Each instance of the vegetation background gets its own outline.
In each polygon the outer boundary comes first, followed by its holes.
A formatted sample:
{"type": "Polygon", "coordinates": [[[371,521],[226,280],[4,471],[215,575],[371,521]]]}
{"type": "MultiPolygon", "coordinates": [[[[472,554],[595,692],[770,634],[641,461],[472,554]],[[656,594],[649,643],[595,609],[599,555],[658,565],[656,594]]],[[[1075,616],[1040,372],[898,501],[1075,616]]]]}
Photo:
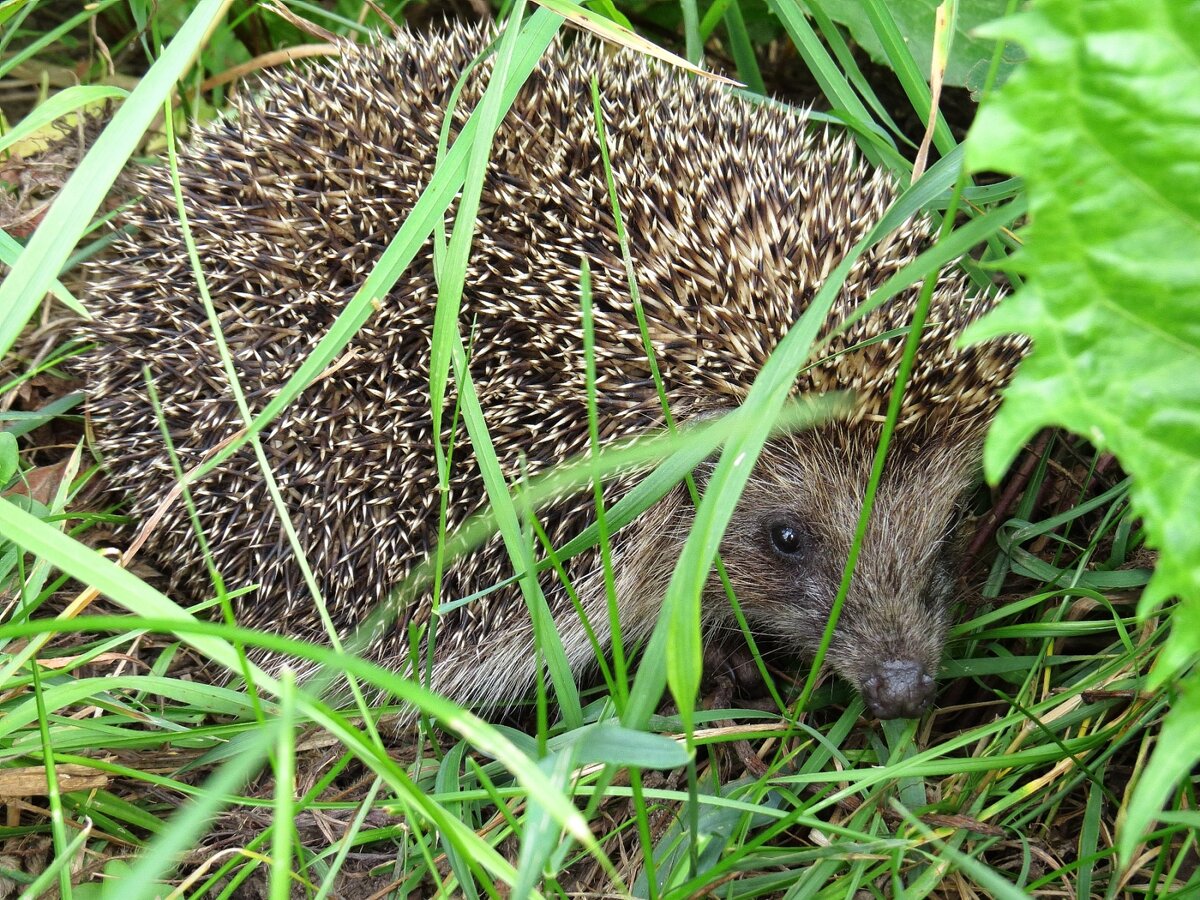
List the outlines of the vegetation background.
{"type": "MultiPolygon", "coordinates": [[[[1002,277],[1016,290],[971,337],[1016,329],[1036,340],[990,437],[971,579],[982,588],[954,632],[937,709],[918,722],[866,723],[860,701],[836,684],[795,686],[803,702],[772,713],[696,707],[698,669],[688,652],[647,660],[630,694],[641,718],[612,722],[602,696],[583,695],[579,722],[554,722],[544,711],[512,726],[489,726],[395,676],[322,649],[196,619],[121,564],[104,538],[121,511],[93,506],[98,468],[86,445],[79,384],[65,376],[72,317],[88,314],[74,295],[79,260],[103,250],[124,197],[111,186],[131,158],[162,158],[190,129],[217,116],[255,70],[330,51],[332,37],[371,42],[405,19],[420,28],[443,16],[512,18],[483,0],[438,7],[384,1],[102,0],[87,5],[11,0],[0,3],[1,259],[10,269],[0,288],[0,576],[0,803],[0,897],[398,896],[902,897],[1199,895],[1195,764],[1200,755],[1200,526],[1200,4],[1191,0],[893,0],[749,0],[544,3],[509,40],[526,52],[568,19],[612,35],[615,22],[692,61],[736,75],[750,93],[816,105],[909,188],[899,200],[945,221],[941,240],[982,283],[1002,277]],[[331,662],[439,720],[402,747],[380,736],[378,723],[392,708],[335,710],[287,682],[261,678],[250,693],[211,685],[205,665],[239,669],[238,641],[331,662]],[[653,716],[665,683],[675,695],[674,714],[653,716]]],[[[266,417],[331,361],[400,272],[393,261],[428,238],[464,182],[467,167],[440,169],[429,189],[445,202],[407,220],[362,292],[266,417]]],[[[697,553],[665,608],[684,645],[698,633],[693,595],[711,560],[697,553]]],[[[707,494],[697,521],[713,525],[735,495],[707,494]]],[[[462,265],[468,242],[452,242],[447,266],[462,265]]],[[[911,282],[928,277],[937,264],[916,260],[911,282]]],[[[488,140],[475,139],[469,158],[483,160],[488,140]]]]}

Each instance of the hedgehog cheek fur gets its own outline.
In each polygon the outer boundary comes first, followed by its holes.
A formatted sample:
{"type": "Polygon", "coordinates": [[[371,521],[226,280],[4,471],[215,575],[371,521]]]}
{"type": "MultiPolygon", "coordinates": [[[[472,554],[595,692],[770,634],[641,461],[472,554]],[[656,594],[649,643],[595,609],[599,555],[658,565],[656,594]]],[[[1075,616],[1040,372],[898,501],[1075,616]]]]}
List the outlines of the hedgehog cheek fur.
{"type": "MultiPolygon", "coordinates": [[[[890,457],[827,656],[830,666],[860,691],[870,711],[880,719],[917,716],[931,703],[954,596],[960,545],[957,535],[963,498],[972,481],[976,454],[974,445],[923,446],[900,440],[890,457]]],[[[836,597],[856,527],[874,452],[871,440],[829,425],[821,431],[793,436],[768,445],[739,503],[721,547],[722,558],[749,625],[773,649],[811,659],[818,648],[836,597]]],[[[729,633],[738,629],[721,584],[714,576],[705,590],[708,618],[715,632],[729,633]]]]}

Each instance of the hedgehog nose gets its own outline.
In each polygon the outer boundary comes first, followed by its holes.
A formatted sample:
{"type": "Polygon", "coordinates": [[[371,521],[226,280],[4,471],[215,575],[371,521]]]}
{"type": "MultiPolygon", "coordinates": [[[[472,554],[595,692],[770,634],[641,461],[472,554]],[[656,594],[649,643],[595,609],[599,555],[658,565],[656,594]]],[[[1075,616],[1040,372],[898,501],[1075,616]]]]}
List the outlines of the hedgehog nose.
{"type": "Polygon", "coordinates": [[[909,660],[893,660],[885,661],[875,666],[862,684],[862,693],[869,711],[879,719],[908,718],[918,718],[929,705],[934,693],[934,679],[926,673],[919,663],[909,660]]]}

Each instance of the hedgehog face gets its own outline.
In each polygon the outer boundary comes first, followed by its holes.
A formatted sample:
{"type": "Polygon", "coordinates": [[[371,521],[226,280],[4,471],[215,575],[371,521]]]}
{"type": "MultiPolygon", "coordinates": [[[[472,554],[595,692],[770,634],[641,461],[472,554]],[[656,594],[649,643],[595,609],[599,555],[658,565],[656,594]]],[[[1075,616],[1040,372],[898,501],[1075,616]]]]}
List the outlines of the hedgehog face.
{"type": "MultiPolygon", "coordinates": [[[[921,446],[901,441],[894,444],[827,658],[832,666],[861,692],[870,711],[880,718],[919,716],[931,700],[948,624],[958,559],[957,525],[963,496],[972,479],[976,456],[971,446],[921,446]]],[[[740,501],[721,548],[722,558],[751,627],[770,642],[810,658],[820,644],[851,546],[874,451],[873,442],[851,431],[828,430],[775,442],[766,449],[740,501]]],[[[705,593],[710,615],[719,620],[729,606],[718,580],[705,593]]]]}

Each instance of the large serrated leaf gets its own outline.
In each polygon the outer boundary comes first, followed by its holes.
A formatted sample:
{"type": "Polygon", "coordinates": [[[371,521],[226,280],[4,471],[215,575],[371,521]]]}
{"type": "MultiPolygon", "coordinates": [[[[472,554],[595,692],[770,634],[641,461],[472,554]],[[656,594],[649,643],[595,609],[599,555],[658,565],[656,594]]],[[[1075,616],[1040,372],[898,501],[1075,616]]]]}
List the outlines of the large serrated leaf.
{"type": "MultiPolygon", "coordinates": [[[[975,169],[997,169],[1025,176],[1030,198],[1030,220],[1016,264],[1029,278],[1024,288],[969,332],[970,340],[1019,330],[1033,337],[1035,347],[1011,386],[986,446],[985,466],[994,479],[1027,439],[1044,425],[1065,426],[1115,453],[1134,480],[1132,499],[1161,558],[1143,600],[1142,612],[1170,597],[1179,597],[1170,638],[1153,671],[1156,684],[1178,674],[1200,648],[1200,271],[1200,25],[1200,1],[1173,0],[1043,0],[1021,15],[995,24],[989,32],[1022,43],[1030,58],[992,102],[984,105],[968,139],[967,161],[975,169]]],[[[1144,782],[1157,770],[1178,770],[1179,754],[1200,759],[1200,745],[1158,748],[1144,782]]],[[[1121,849],[1127,854],[1149,822],[1145,804],[1133,804],[1144,814],[1128,819],[1121,849]]]]}

